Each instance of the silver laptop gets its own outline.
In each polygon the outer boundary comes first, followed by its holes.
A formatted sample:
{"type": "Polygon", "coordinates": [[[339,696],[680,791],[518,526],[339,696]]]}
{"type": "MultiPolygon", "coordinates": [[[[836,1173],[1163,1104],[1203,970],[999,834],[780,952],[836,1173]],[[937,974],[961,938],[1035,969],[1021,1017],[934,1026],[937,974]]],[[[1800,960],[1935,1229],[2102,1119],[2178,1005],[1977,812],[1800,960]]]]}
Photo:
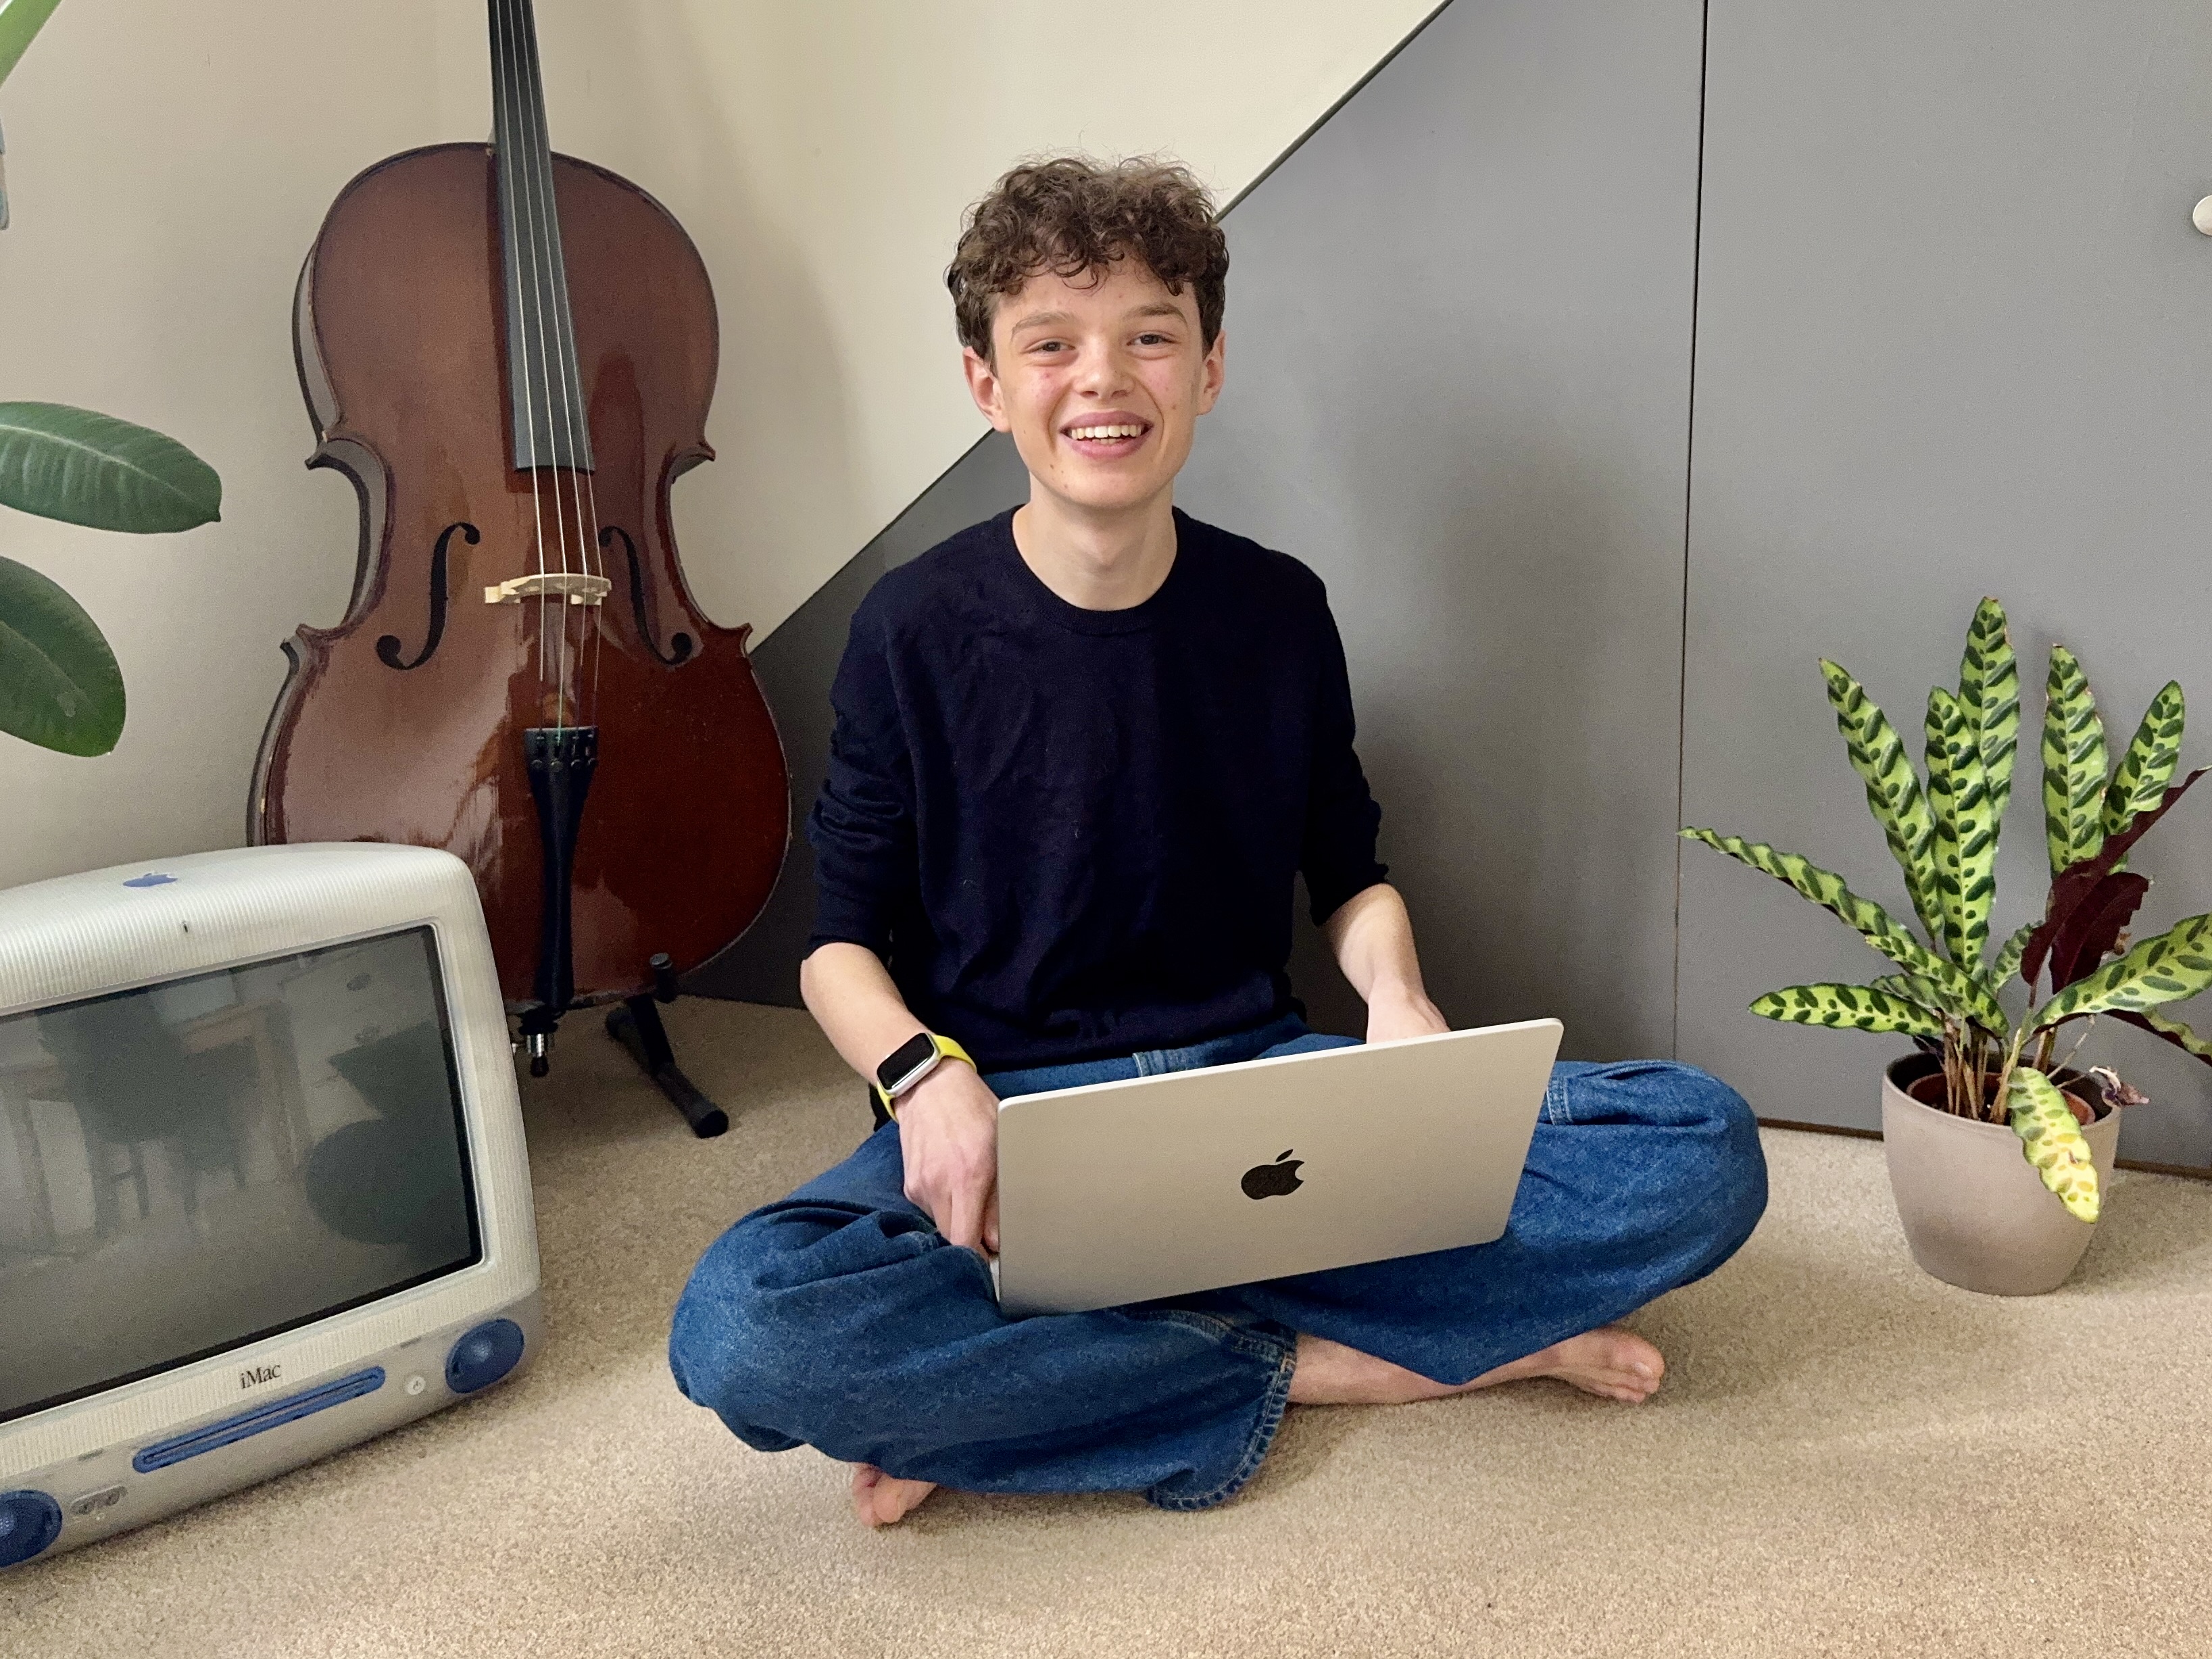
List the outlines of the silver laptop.
{"type": "Polygon", "coordinates": [[[1012,1097],[1001,1102],[999,1121],[1000,1255],[994,1268],[1002,1308],[1011,1314],[1079,1311],[1492,1241],[1504,1233],[1563,1029],[1557,1019],[1540,1019],[1369,1047],[1347,1048],[1012,1097]]]}

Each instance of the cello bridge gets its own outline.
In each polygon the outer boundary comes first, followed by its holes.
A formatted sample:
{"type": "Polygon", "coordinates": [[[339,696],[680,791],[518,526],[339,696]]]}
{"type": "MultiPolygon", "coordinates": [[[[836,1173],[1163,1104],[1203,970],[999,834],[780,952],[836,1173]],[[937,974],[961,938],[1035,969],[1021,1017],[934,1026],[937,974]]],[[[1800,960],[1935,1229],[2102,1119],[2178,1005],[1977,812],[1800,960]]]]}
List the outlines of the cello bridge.
{"type": "Polygon", "coordinates": [[[528,599],[565,598],[570,605],[599,605],[611,590],[611,581],[605,576],[572,572],[542,572],[514,578],[484,588],[484,602],[489,605],[515,604],[528,599]]]}

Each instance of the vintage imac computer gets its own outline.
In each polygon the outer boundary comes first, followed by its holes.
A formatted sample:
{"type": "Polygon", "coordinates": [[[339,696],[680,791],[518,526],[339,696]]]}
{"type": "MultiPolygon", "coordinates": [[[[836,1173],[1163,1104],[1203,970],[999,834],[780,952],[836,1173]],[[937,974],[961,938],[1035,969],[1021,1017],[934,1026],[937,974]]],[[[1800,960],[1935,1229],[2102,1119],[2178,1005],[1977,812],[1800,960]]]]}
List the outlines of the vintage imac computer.
{"type": "Polygon", "coordinates": [[[537,1348],[538,1265],[525,1146],[501,989],[471,873],[450,854],[412,848],[354,844],[264,848],[196,855],[34,884],[0,894],[0,1572],[264,1479],[435,1410],[511,1375],[537,1348]]]}

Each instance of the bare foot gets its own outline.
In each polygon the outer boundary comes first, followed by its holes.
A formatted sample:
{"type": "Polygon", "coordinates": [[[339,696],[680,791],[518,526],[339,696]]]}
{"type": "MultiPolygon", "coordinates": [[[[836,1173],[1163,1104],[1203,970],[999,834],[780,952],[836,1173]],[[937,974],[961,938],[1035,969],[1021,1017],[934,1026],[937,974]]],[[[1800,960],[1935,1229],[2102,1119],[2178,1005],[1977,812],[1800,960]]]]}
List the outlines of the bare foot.
{"type": "Polygon", "coordinates": [[[855,1465],[852,1483],[852,1496],[856,1516],[872,1528],[896,1524],[921,1503],[936,1488],[933,1483],[892,1478],[871,1464],[855,1465]]]}
{"type": "Polygon", "coordinates": [[[1300,1334],[1289,1399],[1291,1402],[1316,1404],[1401,1403],[1444,1397],[1510,1382],[1540,1377],[1558,1378],[1592,1395],[1638,1404],[1657,1389],[1664,1371],[1664,1358],[1654,1346],[1620,1327],[1605,1327],[1568,1340],[1456,1386],[1443,1384],[1339,1343],[1300,1334]]]}

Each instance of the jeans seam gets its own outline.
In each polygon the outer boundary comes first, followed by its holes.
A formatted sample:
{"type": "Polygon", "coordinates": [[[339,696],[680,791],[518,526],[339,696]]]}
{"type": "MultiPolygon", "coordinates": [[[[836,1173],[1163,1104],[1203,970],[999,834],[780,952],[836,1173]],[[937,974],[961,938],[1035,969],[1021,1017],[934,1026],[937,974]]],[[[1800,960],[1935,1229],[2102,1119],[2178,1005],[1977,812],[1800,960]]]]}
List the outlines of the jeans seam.
{"type": "Polygon", "coordinates": [[[1566,1091],[1559,1081],[1555,1079],[1547,1085],[1545,1097],[1545,1115],[1547,1121],[1554,1124],[1568,1124],[1572,1122],[1571,1111],[1566,1098],[1566,1091]]]}
{"type": "Polygon", "coordinates": [[[1234,1331],[1225,1345],[1232,1350],[1258,1358],[1273,1357],[1276,1366],[1261,1401],[1260,1415],[1237,1467],[1225,1480],[1208,1492],[1194,1496],[1173,1497],[1163,1495],[1156,1487],[1146,1493],[1146,1500],[1156,1507],[1175,1511],[1192,1511],[1216,1506],[1236,1494],[1252,1477],[1265,1457],[1279,1427],[1285,1411],[1296,1360],[1295,1341],[1267,1336],[1256,1332],[1234,1331]]]}

